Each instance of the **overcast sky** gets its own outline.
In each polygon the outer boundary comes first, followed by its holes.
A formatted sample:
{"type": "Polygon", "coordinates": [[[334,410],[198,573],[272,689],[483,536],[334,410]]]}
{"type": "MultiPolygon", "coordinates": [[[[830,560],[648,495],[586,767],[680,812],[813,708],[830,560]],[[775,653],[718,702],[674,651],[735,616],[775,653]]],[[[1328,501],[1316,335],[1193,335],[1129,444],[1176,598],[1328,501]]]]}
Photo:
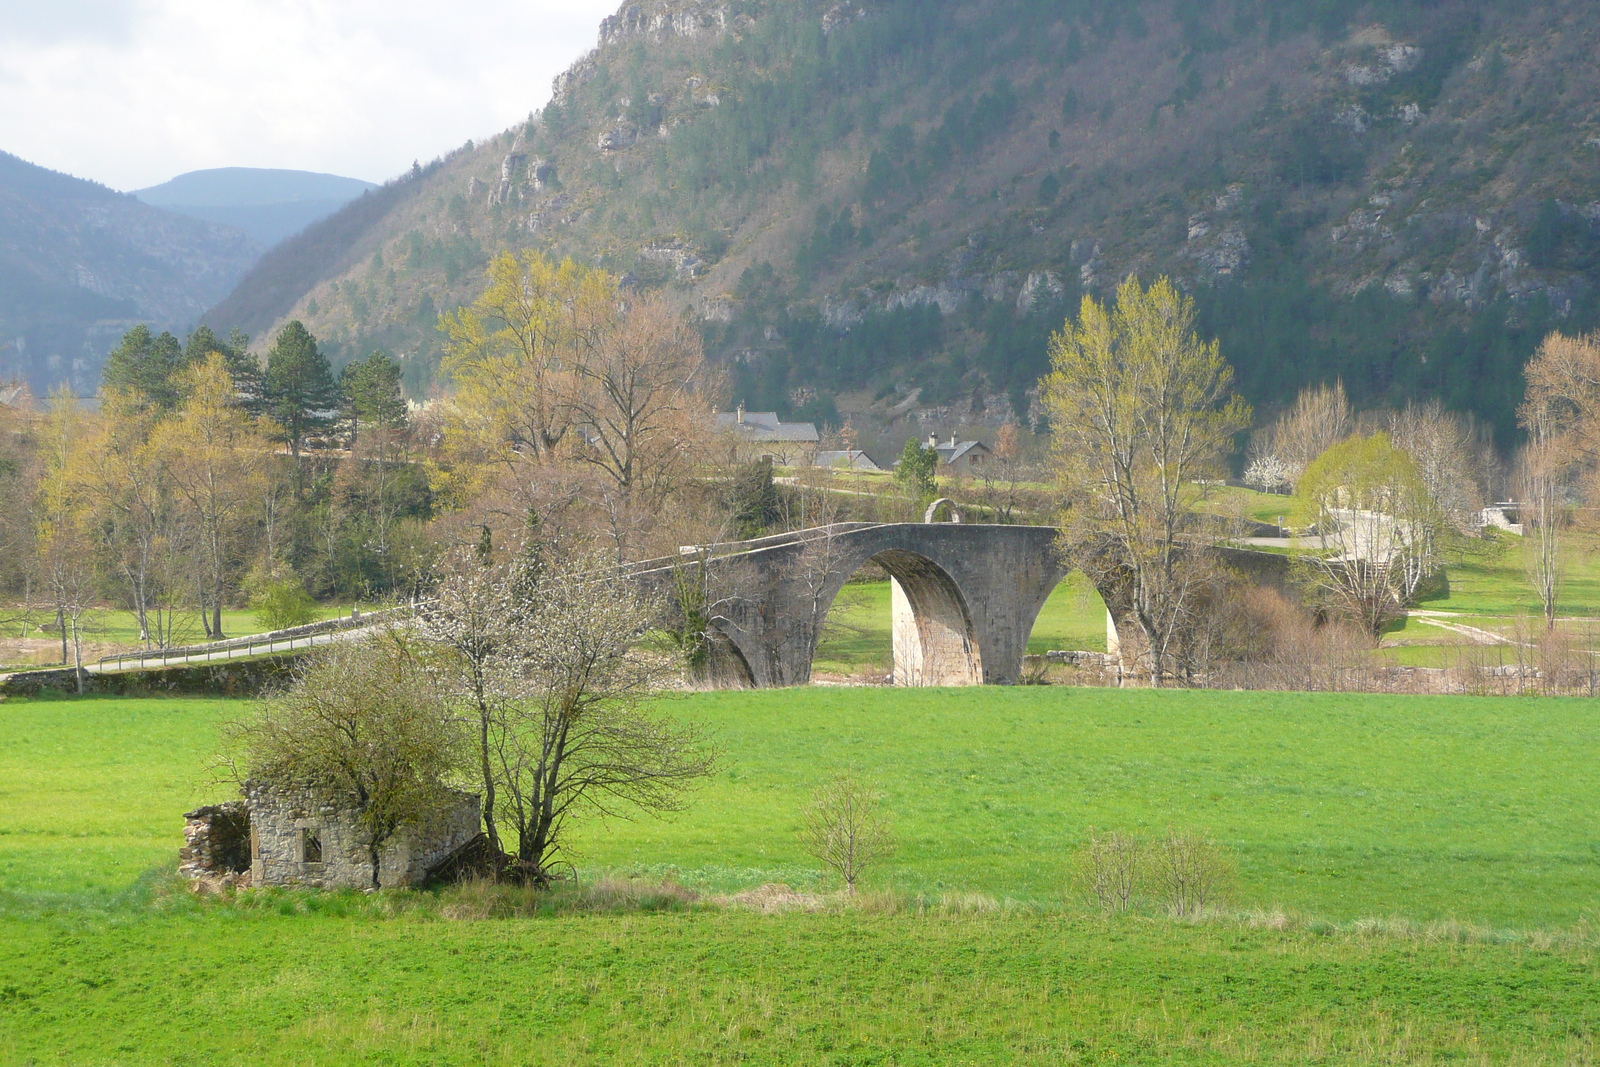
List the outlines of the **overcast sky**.
{"type": "Polygon", "coordinates": [[[551,78],[594,44],[599,21],[620,6],[620,0],[0,0],[0,148],[34,163],[125,190],[147,187],[189,170],[225,166],[281,167],[326,172],[379,181],[463,143],[503,129],[548,101],[551,78]]]}

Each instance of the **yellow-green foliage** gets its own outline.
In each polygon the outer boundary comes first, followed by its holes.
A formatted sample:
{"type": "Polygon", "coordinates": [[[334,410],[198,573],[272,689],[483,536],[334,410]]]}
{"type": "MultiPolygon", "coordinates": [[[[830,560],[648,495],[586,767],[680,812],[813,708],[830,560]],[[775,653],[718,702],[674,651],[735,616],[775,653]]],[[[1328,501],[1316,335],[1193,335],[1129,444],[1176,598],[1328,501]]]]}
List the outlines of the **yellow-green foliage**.
{"type": "Polygon", "coordinates": [[[1330,448],[1308,465],[1295,486],[1296,519],[1307,525],[1326,522],[1330,511],[1337,509],[1357,509],[1412,515],[1426,502],[1426,492],[1416,465],[1407,454],[1395,447],[1386,433],[1378,432],[1368,436],[1355,435],[1330,448]]]}

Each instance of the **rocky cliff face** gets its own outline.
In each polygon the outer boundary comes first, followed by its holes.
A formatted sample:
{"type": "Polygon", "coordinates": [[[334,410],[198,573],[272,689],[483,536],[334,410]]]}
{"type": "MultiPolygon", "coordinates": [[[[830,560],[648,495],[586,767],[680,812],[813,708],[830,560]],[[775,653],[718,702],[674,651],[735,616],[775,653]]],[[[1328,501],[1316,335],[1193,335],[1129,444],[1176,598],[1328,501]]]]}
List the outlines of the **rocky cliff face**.
{"type": "Polygon", "coordinates": [[[100,362],[121,332],[138,320],[176,330],[194,322],[205,309],[230,290],[261,250],[241,231],[165,212],[93,183],[47,171],[0,152],[0,379],[18,378],[28,381],[39,396],[62,383],[87,393],[97,385],[100,362]]]}
{"type": "Polygon", "coordinates": [[[859,2],[632,2],[602,24],[598,47],[557,80],[553,102],[529,123],[445,158],[340,254],[338,272],[306,270],[273,319],[295,314],[349,353],[377,343],[399,351],[415,388],[431,380],[435,312],[475,294],[486,258],[505,246],[577,255],[681,296],[749,404],[832,415],[833,406],[943,411],[1027,415],[1047,336],[1082,292],[1103,293],[1128,273],[1168,273],[1193,292],[1251,398],[1269,408],[1306,382],[1341,376],[1357,397],[1374,403],[1434,394],[1510,429],[1520,364],[1543,329],[1600,322],[1600,8],[1579,0],[1409,2],[1267,0],[863,0],[859,2]]]}

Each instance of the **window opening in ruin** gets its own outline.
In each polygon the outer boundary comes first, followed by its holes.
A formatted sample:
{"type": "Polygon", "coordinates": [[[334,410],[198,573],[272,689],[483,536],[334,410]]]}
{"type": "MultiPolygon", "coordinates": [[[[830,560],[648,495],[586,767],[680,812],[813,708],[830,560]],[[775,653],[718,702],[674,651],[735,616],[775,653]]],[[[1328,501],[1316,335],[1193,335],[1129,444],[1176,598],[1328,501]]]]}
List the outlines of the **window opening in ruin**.
{"type": "Polygon", "coordinates": [[[304,863],[323,863],[322,845],[318,831],[310,827],[302,829],[302,858],[304,863]]]}

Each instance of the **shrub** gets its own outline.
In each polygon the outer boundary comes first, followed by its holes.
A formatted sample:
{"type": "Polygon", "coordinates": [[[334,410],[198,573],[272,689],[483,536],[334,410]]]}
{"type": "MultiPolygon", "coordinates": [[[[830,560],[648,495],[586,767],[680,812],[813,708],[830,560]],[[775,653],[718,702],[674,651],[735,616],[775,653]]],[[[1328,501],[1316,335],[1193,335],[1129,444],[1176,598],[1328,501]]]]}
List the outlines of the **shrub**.
{"type": "Polygon", "coordinates": [[[1126,911],[1146,901],[1177,917],[1194,917],[1224,901],[1233,884],[1236,866],[1230,853],[1203,832],[1169,829],[1166,835],[1152,842],[1138,836],[1117,831],[1098,833],[1091,828],[1088,843],[1076,857],[1075,874],[1078,887],[1096,904],[1107,912],[1126,911]]]}
{"type": "Polygon", "coordinates": [[[251,600],[250,605],[258,623],[265,631],[274,631],[315,622],[317,605],[297,579],[288,578],[272,580],[262,584],[251,600]]]}
{"type": "Polygon", "coordinates": [[[847,893],[854,895],[861,872],[873,863],[892,854],[895,848],[892,832],[881,810],[881,798],[852,773],[844,773],[818,788],[811,804],[803,814],[800,838],[805,850],[843,878],[847,893]]]}
{"type": "Polygon", "coordinates": [[[1091,827],[1088,846],[1079,854],[1078,876],[1084,890],[1105,911],[1128,910],[1140,895],[1145,876],[1146,844],[1137,837],[1116,831],[1098,835],[1091,827]]]}
{"type": "Polygon", "coordinates": [[[1207,907],[1220,903],[1233,882],[1234,864],[1231,856],[1204,832],[1180,831],[1170,829],[1154,846],[1151,865],[1153,881],[1168,911],[1178,917],[1199,915],[1207,907]]]}

